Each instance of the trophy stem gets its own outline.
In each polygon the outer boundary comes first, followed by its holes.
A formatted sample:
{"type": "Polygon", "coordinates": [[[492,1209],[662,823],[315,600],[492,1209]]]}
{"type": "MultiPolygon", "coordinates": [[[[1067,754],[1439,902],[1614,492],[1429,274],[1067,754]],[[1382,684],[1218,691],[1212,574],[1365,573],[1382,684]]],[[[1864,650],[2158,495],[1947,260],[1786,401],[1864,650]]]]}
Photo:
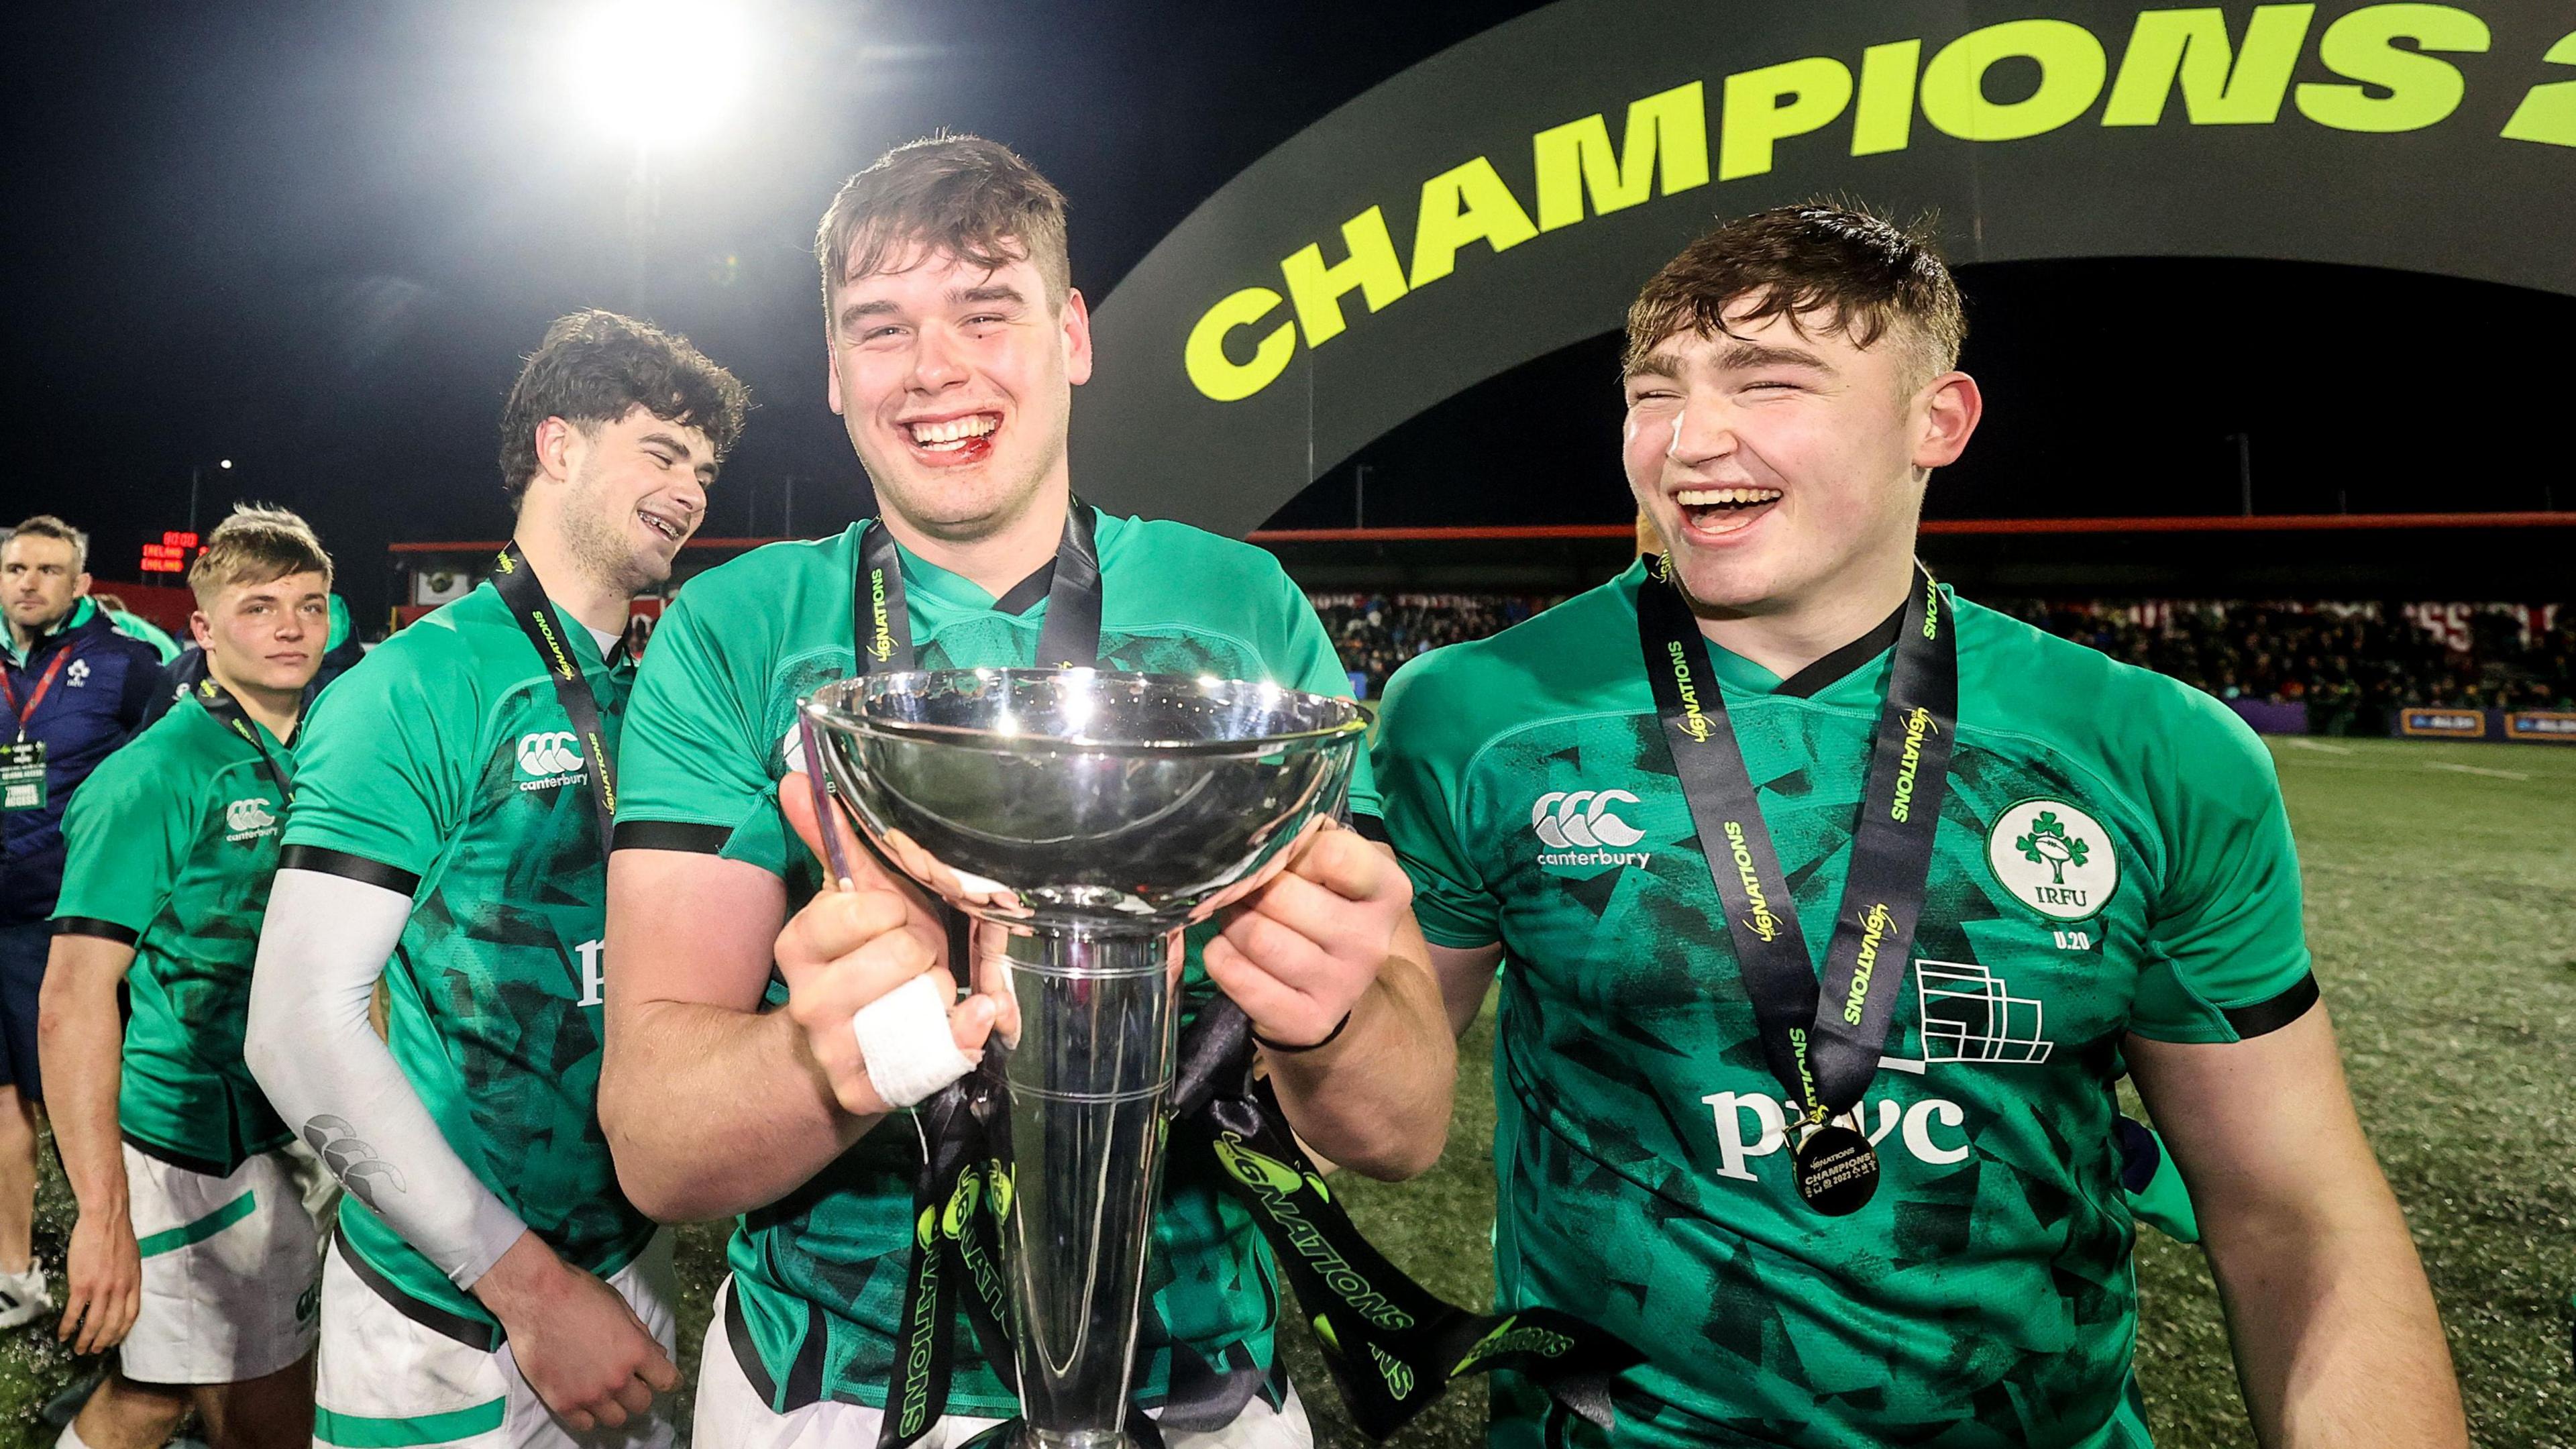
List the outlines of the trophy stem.
{"type": "Polygon", "coordinates": [[[1004,950],[1021,1013],[1021,1035],[1004,1068],[1011,1093],[1012,1182],[1007,1238],[1018,1382],[1027,1444],[1049,1449],[1115,1449],[1131,1442],[1123,1433],[1145,1265],[1162,1165],[1163,1126],[1174,1074],[1176,1016],[1165,935],[1101,935],[1082,928],[1037,928],[1007,937],[1004,950]]]}

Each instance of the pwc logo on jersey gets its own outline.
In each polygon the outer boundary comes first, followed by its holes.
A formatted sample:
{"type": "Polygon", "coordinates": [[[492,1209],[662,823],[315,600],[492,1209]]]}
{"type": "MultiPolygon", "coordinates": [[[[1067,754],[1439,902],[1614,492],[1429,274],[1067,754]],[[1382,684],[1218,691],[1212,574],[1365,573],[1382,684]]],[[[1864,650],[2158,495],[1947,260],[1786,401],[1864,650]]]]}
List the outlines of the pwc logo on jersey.
{"type": "Polygon", "coordinates": [[[572,731],[540,731],[521,736],[516,746],[517,762],[523,774],[530,777],[519,782],[518,788],[523,791],[543,790],[565,785],[581,778],[583,763],[578,737],[572,731]]]}
{"type": "Polygon", "coordinates": [[[271,802],[263,798],[252,797],[231,801],[226,805],[227,841],[236,842],[275,832],[279,823],[271,809],[271,802]]]}
{"type": "Polygon", "coordinates": [[[1994,880],[2016,899],[2049,919],[2070,922],[2088,920],[2100,914],[2119,887],[2120,865],[2109,831],[2094,817],[2064,801],[2038,798],[2018,802],[1996,816],[1988,829],[1987,858],[1994,880]]]}
{"type": "Polygon", "coordinates": [[[1641,803],[1638,796],[1621,789],[1602,791],[1548,792],[1533,803],[1530,828],[1549,849],[1536,857],[1542,866],[1645,866],[1652,854],[1619,850],[1644,838],[1644,833],[1613,812],[1615,805],[1641,803]]]}

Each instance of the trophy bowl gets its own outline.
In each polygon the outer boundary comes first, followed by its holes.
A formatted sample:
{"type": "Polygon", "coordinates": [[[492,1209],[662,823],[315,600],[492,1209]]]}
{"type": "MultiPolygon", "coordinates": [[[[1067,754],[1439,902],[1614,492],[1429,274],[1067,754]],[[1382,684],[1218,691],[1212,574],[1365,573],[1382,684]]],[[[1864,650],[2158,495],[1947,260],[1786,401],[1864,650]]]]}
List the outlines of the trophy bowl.
{"type": "Polygon", "coordinates": [[[984,669],[874,674],[826,685],[802,704],[831,785],[877,850],[922,886],[994,930],[1022,1031],[1001,1053],[1010,1103],[1011,1187],[1004,1239],[1023,1441],[1053,1449],[1109,1449],[1132,1442],[1122,1432],[1174,1065],[1176,933],[1281,869],[1298,840],[1339,814],[1366,724],[1354,702],[1257,683],[1081,669],[984,669]]]}

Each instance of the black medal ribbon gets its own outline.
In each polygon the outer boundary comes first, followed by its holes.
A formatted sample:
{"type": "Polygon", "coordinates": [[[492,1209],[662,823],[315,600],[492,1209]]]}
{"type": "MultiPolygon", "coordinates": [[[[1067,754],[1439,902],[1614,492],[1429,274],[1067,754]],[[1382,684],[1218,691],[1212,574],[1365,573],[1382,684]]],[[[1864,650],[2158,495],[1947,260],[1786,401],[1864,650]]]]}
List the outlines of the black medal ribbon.
{"type": "MultiPolygon", "coordinates": [[[[1070,500],[1062,538],[1055,558],[1003,598],[1015,599],[1045,576],[1047,609],[1038,644],[1036,668],[1097,667],[1102,615],[1102,585],[1096,545],[1096,511],[1076,497],[1070,500]]],[[[907,671],[919,668],[905,601],[899,547],[881,521],[871,521],[863,532],[853,598],[853,634],[858,674],[907,671]]]]}
{"type": "Polygon", "coordinates": [[[1755,1010],[1766,1064],[1802,1108],[1799,1190],[1822,1211],[1849,1212],[1867,1201],[1877,1173],[1866,1135],[1831,1121],[1856,1107],[1873,1078],[1894,1017],[1925,896],[1957,713],[1958,685],[1954,615],[1929,574],[1917,565],[1915,594],[1900,627],[1868,768],[1845,886],[1820,978],[1798,922],[1795,901],[1769,835],[1696,619],[1677,586],[1658,568],[1639,587],[1640,645],[1676,774],[1725,912],[1738,966],[1755,1010]]]}
{"type": "Polygon", "coordinates": [[[1351,1222],[1293,1133],[1270,1084],[1253,1076],[1248,1022],[1235,1003],[1221,998],[1201,1008],[1183,1045],[1175,1099],[1175,1117],[1215,1160],[1220,1180],[1250,1213],[1295,1292],[1355,1426],[1374,1440],[1388,1436],[1441,1396],[1454,1379],[1497,1369],[1512,1369],[1546,1389],[1559,1405],[1607,1430],[1612,1424],[1610,1381],[1645,1358],[1624,1340],[1554,1309],[1537,1308],[1483,1315],[1444,1302],[1374,1249],[1351,1222]]]}
{"type": "Polygon", "coordinates": [[[248,742],[257,753],[263,771],[280,793],[282,803],[291,805],[293,798],[291,778],[261,740],[259,729],[249,718],[237,699],[210,676],[198,682],[193,694],[207,713],[228,729],[248,742]]]}
{"type": "Polygon", "coordinates": [[[496,556],[492,583],[544,665],[558,701],[582,745],[583,770],[590,788],[602,860],[608,851],[616,806],[614,765],[603,731],[599,706],[543,586],[514,540],[496,556]]]}

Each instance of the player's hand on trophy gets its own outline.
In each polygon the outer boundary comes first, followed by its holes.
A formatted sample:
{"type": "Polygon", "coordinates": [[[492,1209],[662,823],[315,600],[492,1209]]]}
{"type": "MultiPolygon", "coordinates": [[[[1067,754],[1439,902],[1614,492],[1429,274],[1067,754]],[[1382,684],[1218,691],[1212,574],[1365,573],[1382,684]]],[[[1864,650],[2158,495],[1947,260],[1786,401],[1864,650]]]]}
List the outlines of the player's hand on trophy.
{"type": "MultiPolygon", "coordinates": [[[[890,1101],[869,1069],[852,1023],[862,1010],[917,979],[926,979],[936,1002],[946,1009],[946,1026],[954,1050],[974,1059],[1010,1005],[1006,990],[983,988],[957,1002],[943,920],[916,887],[886,871],[838,812],[818,820],[811,788],[800,772],[783,780],[779,796],[787,820],[829,875],[831,869],[821,830],[829,827],[842,835],[842,856],[852,872],[848,889],[825,889],[791,919],[777,938],[775,959],[790,991],[788,1013],[806,1034],[808,1045],[842,1109],[858,1116],[880,1116],[909,1101],[890,1101]]],[[[894,1064],[879,1063],[880,1077],[894,1064]]]]}
{"type": "Polygon", "coordinates": [[[596,1276],[562,1261],[532,1230],[522,1236],[472,1287],[475,1294],[502,1324],[518,1370],[557,1418],[575,1432],[618,1427],[647,1410],[654,1394],[672,1391],[680,1381],[677,1369],[622,1296],[596,1276]]]}
{"type": "Polygon", "coordinates": [[[121,1208],[111,1212],[80,1212],[69,1241],[65,1297],[56,1336],[81,1355],[102,1353],[122,1342],[136,1320],[140,1305],[140,1253],[127,1213],[121,1208]]]}
{"type": "Polygon", "coordinates": [[[1210,977],[1244,1011],[1261,1038],[1292,1046],[1320,1043],[1334,1032],[1377,978],[1413,899],[1411,883],[1392,855],[1348,828],[1325,828],[1313,832],[1292,853],[1285,868],[1225,911],[1220,935],[1208,943],[1202,956],[1210,977]]]}

